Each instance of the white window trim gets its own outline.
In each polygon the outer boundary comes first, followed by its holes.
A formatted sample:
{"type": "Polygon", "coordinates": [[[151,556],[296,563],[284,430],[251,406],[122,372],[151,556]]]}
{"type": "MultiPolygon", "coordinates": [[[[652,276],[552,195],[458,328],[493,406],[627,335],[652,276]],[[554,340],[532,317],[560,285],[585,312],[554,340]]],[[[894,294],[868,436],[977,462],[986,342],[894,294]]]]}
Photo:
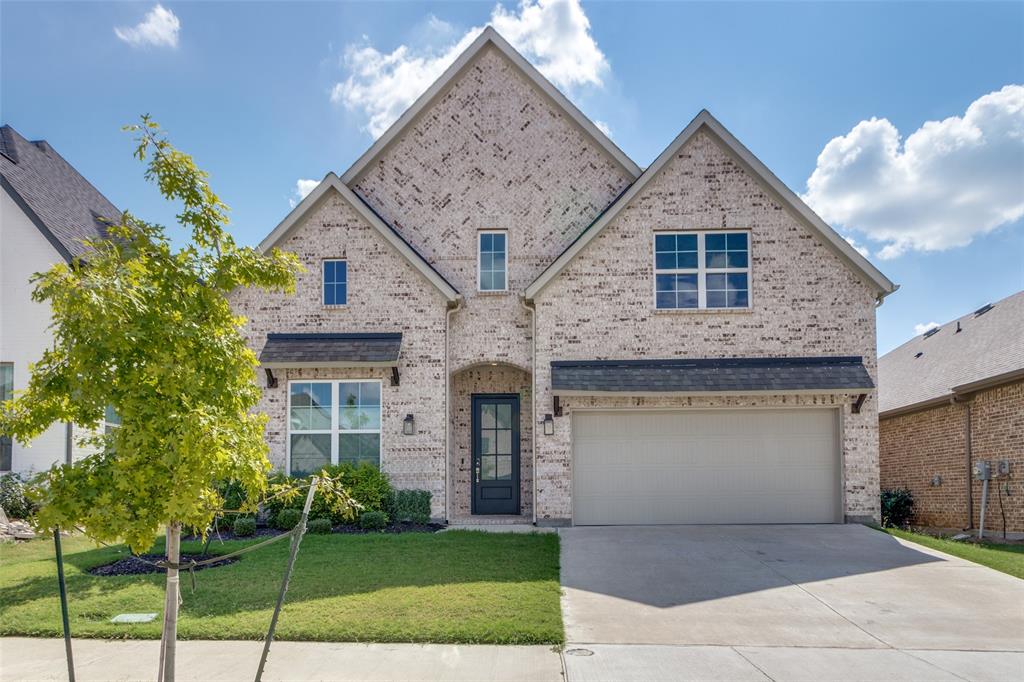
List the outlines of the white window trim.
{"type": "Polygon", "coordinates": [[[704,231],[684,230],[664,230],[654,231],[651,242],[651,260],[653,275],[651,283],[654,309],[658,311],[692,311],[697,310],[715,312],[724,312],[740,310],[750,310],[753,304],[752,289],[752,238],[749,230],[735,229],[731,230],[708,230],[704,231]],[[706,268],[705,245],[705,237],[709,234],[747,234],[747,268],[706,268]],[[694,308],[659,308],[657,300],[657,278],[658,274],[697,274],[698,294],[698,306],[694,308]],[[656,240],[659,235],[692,235],[697,235],[697,268],[657,269],[657,259],[656,240]],[[706,274],[740,274],[747,273],[747,306],[708,307],[706,303],[707,293],[706,274]]]}
{"type": "Polygon", "coordinates": [[[478,230],[477,251],[477,264],[478,276],[477,280],[478,292],[485,293],[497,293],[508,292],[509,288],[509,239],[507,230],[478,230]],[[505,236],[505,252],[504,287],[500,289],[482,289],[482,236],[486,234],[499,234],[505,236]]]}
{"type": "Polygon", "coordinates": [[[293,432],[291,425],[291,408],[292,392],[290,387],[294,384],[329,383],[331,387],[331,428],[327,430],[322,429],[297,431],[294,433],[321,435],[325,434],[330,435],[331,450],[330,465],[337,465],[339,461],[339,434],[375,433],[379,435],[380,448],[379,453],[379,468],[383,471],[385,446],[384,441],[384,402],[383,381],[378,379],[341,378],[339,379],[292,379],[287,382],[288,397],[286,403],[286,474],[291,477],[291,436],[293,432]],[[338,401],[339,391],[338,387],[340,383],[374,383],[378,384],[380,398],[380,427],[375,429],[339,430],[339,405],[338,401]]]}
{"type": "Polygon", "coordinates": [[[321,293],[321,306],[329,308],[342,308],[348,305],[349,282],[348,277],[349,271],[347,263],[347,258],[326,258],[321,260],[321,271],[320,275],[321,293]],[[338,303],[330,304],[326,303],[326,283],[325,281],[326,267],[327,262],[342,262],[346,263],[346,277],[345,281],[346,287],[346,296],[345,303],[338,303]]]}

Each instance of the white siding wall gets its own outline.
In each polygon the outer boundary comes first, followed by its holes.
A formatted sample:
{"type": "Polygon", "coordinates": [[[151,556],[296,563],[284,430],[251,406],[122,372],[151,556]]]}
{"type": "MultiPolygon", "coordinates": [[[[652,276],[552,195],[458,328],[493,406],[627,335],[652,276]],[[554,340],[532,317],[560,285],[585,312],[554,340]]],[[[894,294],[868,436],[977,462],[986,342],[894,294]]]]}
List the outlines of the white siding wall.
{"type": "MultiPolygon", "coordinates": [[[[2,209],[0,216],[0,335],[0,362],[13,362],[14,390],[20,390],[26,387],[29,375],[28,364],[39,360],[43,349],[51,343],[49,306],[31,301],[32,287],[28,280],[33,273],[47,269],[62,258],[5,191],[0,190],[2,209]]],[[[34,440],[28,448],[17,442],[13,444],[12,471],[26,474],[47,469],[54,463],[64,461],[66,454],[66,428],[64,424],[55,424],[34,440]]]]}

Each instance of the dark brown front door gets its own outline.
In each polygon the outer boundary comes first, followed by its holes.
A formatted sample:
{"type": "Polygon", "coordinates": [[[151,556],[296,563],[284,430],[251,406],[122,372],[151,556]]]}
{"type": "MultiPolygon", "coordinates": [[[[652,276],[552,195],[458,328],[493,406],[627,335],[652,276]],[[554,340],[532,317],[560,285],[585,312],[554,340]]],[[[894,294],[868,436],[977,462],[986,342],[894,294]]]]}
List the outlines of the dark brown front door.
{"type": "Polygon", "coordinates": [[[472,514],[520,514],[520,411],[519,396],[515,394],[474,394],[472,398],[472,489],[472,514]]]}

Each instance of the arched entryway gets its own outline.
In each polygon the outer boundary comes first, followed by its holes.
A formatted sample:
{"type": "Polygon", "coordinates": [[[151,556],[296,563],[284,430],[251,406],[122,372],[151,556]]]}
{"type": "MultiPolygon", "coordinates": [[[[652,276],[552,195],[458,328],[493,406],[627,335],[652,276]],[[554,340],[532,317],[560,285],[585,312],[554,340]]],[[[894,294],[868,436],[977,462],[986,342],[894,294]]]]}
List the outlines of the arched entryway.
{"type": "Polygon", "coordinates": [[[456,522],[476,518],[481,521],[516,515],[528,522],[532,520],[533,498],[533,434],[531,374],[523,368],[504,363],[494,362],[477,364],[459,369],[452,374],[450,419],[451,447],[449,462],[449,520],[456,522]]]}

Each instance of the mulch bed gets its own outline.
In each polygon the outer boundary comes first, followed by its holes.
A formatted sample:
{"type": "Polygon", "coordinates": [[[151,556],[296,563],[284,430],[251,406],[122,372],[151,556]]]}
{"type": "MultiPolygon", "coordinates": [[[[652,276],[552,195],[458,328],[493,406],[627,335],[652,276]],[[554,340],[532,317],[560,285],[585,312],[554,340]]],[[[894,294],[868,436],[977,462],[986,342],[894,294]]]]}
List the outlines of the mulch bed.
{"type": "MultiPolygon", "coordinates": [[[[157,567],[140,560],[133,556],[128,556],[114,562],[89,569],[89,574],[101,576],[136,575],[165,572],[164,568],[157,567]]],[[[193,570],[198,571],[228,565],[236,562],[239,558],[230,558],[221,561],[197,567],[193,570]]],[[[193,559],[198,561],[215,557],[211,556],[204,557],[197,555],[182,554],[179,563],[184,563],[193,559]]],[[[158,561],[166,559],[164,555],[154,554],[139,555],[149,561],[158,561]]]]}
{"type": "Polygon", "coordinates": [[[403,523],[398,524],[390,524],[384,529],[380,531],[370,530],[364,529],[356,525],[348,525],[336,526],[333,530],[334,533],[348,534],[356,534],[385,533],[389,534],[410,533],[435,533],[445,528],[445,524],[429,523],[425,524],[403,523]]]}

